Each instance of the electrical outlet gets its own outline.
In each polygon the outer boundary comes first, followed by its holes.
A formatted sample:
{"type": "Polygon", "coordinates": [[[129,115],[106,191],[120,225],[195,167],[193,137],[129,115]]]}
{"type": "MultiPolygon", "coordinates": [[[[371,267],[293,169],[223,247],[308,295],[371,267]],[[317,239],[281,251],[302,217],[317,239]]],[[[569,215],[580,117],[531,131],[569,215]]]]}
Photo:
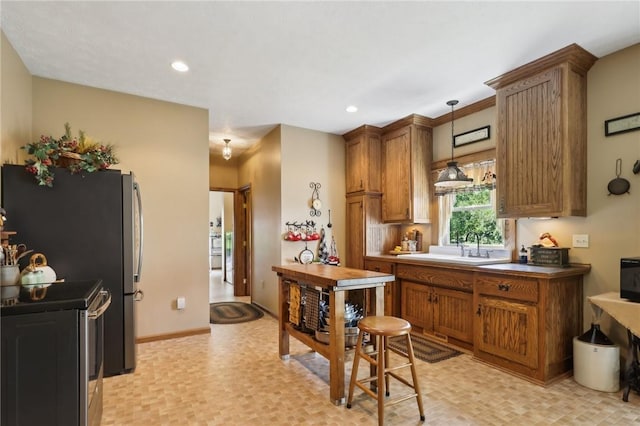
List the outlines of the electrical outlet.
{"type": "Polygon", "coordinates": [[[176,306],[178,310],[186,309],[185,308],[186,304],[186,300],[185,297],[178,297],[176,300],[176,306]]]}
{"type": "Polygon", "coordinates": [[[573,234],[573,247],[582,248],[588,248],[589,246],[589,235],[587,234],[573,234]]]}

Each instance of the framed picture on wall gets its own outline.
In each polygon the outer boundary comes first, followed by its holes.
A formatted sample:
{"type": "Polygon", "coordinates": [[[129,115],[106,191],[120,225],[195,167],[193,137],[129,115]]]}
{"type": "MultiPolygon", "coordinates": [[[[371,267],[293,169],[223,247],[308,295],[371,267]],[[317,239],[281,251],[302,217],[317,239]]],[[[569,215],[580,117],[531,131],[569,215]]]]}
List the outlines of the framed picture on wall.
{"type": "Polygon", "coordinates": [[[468,131],[454,136],[454,146],[456,147],[489,139],[490,137],[490,125],[468,131]]]}
{"type": "Polygon", "coordinates": [[[609,136],[617,134],[624,133],[637,130],[640,130],[640,112],[635,113],[619,117],[607,120],[604,122],[605,130],[605,136],[609,136]]]}

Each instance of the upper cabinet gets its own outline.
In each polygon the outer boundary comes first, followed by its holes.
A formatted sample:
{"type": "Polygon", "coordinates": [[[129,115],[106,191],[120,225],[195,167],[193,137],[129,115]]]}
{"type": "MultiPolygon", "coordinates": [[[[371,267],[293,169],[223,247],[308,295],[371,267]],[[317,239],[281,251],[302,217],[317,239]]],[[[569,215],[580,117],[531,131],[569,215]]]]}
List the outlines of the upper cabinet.
{"type": "Polygon", "coordinates": [[[380,172],[381,162],[381,129],[377,127],[364,125],[342,136],[346,142],[346,193],[349,194],[360,192],[381,192],[381,176],[380,172]]]}
{"type": "Polygon", "coordinates": [[[496,90],[497,119],[496,164],[497,216],[505,218],[552,216],[586,216],[587,140],[586,124],[587,82],[586,74],[597,58],[577,45],[572,45],[509,72],[485,83],[496,90]]]}
{"type": "Polygon", "coordinates": [[[431,126],[431,119],[414,114],[391,124],[385,127],[382,140],[382,218],[385,223],[429,223],[429,202],[431,194],[432,131],[431,126]]]}

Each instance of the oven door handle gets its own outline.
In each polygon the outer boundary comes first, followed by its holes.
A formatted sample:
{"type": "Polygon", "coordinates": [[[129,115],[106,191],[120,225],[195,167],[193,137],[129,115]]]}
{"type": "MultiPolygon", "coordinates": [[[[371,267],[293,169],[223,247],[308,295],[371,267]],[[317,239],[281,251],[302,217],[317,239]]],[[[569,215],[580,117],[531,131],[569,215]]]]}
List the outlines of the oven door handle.
{"type": "Polygon", "coordinates": [[[101,290],[98,295],[103,301],[97,308],[93,310],[88,312],[88,319],[94,320],[100,317],[107,309],[111,303],[111,293],[107,290],[101,290]]]}

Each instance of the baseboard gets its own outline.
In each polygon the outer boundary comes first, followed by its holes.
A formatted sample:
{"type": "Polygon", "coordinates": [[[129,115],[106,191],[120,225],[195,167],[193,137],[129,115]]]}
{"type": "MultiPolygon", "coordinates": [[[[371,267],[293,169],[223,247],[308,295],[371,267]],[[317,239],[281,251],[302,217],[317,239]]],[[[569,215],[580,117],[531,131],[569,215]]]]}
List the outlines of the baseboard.
{"type": "Polygon", "coordinates": [[[140,337],[135,340],[137,344],[170,339],[204,334],[210,334],[211,330],[210,326],[205,328],[202,328],[186,330],[178,332],[150,336],[140,337]]]}

